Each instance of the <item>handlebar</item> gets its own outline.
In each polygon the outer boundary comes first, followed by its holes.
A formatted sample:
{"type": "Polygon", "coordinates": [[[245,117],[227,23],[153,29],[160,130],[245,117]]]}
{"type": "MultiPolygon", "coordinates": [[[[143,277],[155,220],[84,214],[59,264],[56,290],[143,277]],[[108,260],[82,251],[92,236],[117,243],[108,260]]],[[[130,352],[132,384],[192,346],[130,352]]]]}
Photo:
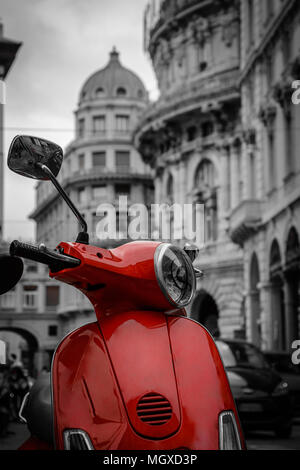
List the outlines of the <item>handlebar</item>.
{"type": "Polygon", "coordinates": [[[37,247],[37,246],[26,244],[16,240],[11,243],[10,248],[10,256],[17,256],[35,261],[43,264],[48,265],[52,272],[57,272],[69,268],[74,268],[80,265],[80,260],[63,254],[55,250],[48,250],[45,245],[42,244],[37,247]]]}

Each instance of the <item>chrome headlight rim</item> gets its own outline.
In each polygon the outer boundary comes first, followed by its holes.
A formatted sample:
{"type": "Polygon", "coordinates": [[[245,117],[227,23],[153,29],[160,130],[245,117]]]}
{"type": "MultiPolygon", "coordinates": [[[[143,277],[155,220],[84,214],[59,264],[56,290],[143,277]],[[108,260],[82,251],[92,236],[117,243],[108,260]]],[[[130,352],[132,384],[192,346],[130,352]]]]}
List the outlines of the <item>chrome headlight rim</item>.
{"type": "Polygon", "coordinates": [[[170,243],[161,243],[156,249],[154,255],[154,266],[156,278],[160,288],[165,297],[169,303],[173,306],[177,308],[183,308],[187,306],[191,301],[195,295],[196,287],[196,277],[193,265],[191,260],[184,250],[177,246],[170,243]],[[168,249],[176,253],[176,252],[180,254],[186,263],[186,268],[189,272],[186,274],[190,274],[192,283],[190,295],[186,298],[183,299],[184,295],[184,291],[182,294],[180,299],[176,301],[171,297],[168,291],[166,284],[164,280],[163,269],[163,261],[165,254],[168,249]]]}

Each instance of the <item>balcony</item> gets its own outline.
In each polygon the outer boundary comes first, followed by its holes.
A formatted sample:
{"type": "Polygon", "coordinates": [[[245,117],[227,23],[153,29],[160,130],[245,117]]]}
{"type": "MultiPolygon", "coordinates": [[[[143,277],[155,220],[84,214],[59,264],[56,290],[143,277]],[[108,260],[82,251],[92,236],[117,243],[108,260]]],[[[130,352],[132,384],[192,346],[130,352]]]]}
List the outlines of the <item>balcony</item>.
{"type": "Polygon", "coordinates": [[[230,218],[230,236],[233,242],[243,247],[244,242],[255,233],[258,229],[261,223],[262,219],[262,213],[261,202],[257,200],[248,200],[244,201],[232,211],[230,218]]]}

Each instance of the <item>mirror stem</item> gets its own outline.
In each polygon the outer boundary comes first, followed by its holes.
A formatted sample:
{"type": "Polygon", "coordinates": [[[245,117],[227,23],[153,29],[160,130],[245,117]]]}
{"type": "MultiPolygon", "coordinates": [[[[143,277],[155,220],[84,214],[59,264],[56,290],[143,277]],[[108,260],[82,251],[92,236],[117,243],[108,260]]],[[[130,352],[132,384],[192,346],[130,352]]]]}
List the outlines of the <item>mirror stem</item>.
{"type": "Polygon", "coordinates": [[[39,163],[35,164],[47,175],[60,194],[68,205],[80,223],[82,227],[83,231],[79,233],[76,242],[86,244],[90,243],[89,242],[88,229],[86,221],[63,189],[50,169],[46,165],[39,163]]]}

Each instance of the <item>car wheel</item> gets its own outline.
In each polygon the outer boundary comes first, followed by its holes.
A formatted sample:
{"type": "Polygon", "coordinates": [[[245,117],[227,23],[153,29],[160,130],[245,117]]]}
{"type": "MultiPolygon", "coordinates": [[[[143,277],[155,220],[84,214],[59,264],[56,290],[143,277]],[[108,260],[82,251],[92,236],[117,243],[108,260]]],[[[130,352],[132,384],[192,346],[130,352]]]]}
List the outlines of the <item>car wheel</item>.
{"type": "Polygon", "coordinates": [[[281,425],[280,427],[276,427],[274,431],[275,431],[275,435],[279,438],[290,438],[292,433],[292,425],[290,422],[289,424],[281,425]]]}

